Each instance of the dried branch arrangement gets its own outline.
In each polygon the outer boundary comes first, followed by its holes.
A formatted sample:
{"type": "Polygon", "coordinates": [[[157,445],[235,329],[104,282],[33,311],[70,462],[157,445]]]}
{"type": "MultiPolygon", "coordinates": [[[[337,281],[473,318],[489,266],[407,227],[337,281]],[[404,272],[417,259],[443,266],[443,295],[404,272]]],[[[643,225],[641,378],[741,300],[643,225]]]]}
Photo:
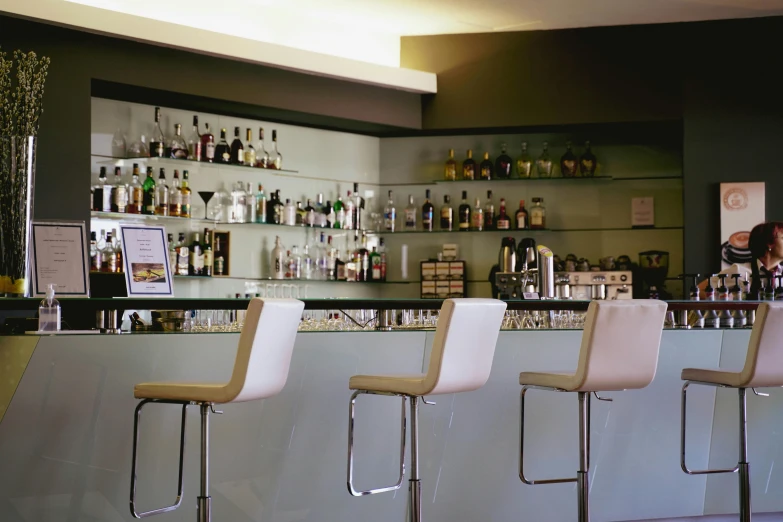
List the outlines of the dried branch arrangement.
{"type": "Polygon", "coordinates": [[[24,294],[26,290],[29,222],[32,217],[32,196],[35,162],[35,141],[38,134],[39,122],[43,109],[44,86],[50,61],[48,57],[39,57],[33,52],[25,53],[17,50],[13,52],[13,60],[0,48],[0,294],[24,294]]]}

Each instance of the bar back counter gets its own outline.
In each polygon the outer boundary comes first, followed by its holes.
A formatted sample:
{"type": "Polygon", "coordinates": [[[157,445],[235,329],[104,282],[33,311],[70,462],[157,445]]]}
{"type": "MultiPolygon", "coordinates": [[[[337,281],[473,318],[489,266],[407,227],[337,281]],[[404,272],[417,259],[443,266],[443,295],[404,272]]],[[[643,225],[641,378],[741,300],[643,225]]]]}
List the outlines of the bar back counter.
{"type": "MultiPolygon", "coordinates": [[[[135,383],[163,380],[225,382],[231,375],[239,334],[193,323],[195,332],[148,332],[117,335],[9,335],[0,337],[0,515],[2,522],[132,520],[128,507],[135,383]]],[[[226,405],[211,425],[211,473],[214,521],[350,521],[399,522],[406,517],[405,493],[352,498],[346,489],[349,376],[359,373],[416,374],[426,370],[433,339],[434,310],[440,309],[440,301],[306,300],[305,319],[296,341],[288,381],[280,395],[261,401],[226,405]]],[[[520,371],[572,371],[576,366],[580,343],[579,312],[587,309],[587,302],[511,302],[487,384],[476,392],[438,397],[437,404],[420,407],[421,480],[427,484],[422,500],[427,520],[566,522],[574,520],[573,483],[531,489],[518,480],[520,371]]],[[[744,361],[751,330],[745,329],[666,329],[663,333],[656,376],[648,388],[615,394],[614,402],[594,401],[592,411],[591,511],[594,521],[648,520],[738,512],[737,475],[687,476],[680,468],[680,372],[685,367],[739,369],[744,361]]],[[[578,454],[576,404],[567,394],[530,392],[526,412],[526,472],[537,477],[572,476],[578,454]]],[[[733,467],[738,443],[735,392],[699,386],[689,392],[687,448],[689,465],[700,469],[733,467]]],[[[783,512],[783,471],[776,465],[783,425],[783,391],[772,388],[769,397],[751,396],[748,402],[749,445],[754,513],[783,512]]],[[[399,399],[370,396],[357,405],[354,482],[358,488],[394,482],[398,473],[399,399]]],[[[139,508],[146,509],[168,504],[176,496],[180,407],[163,405],[146,412],[140,435],[146,441],[139,456],[139,508]]],[[[198,489],[198,415],[189,416],[185,458],[185,508],[162,516],[169,521],[193,520],[198,489]]],[[[163,300],[63,300],[63,317],[76,323],[98,311],[160,308],[163,300]]],[[[244,310],[247,300],[165,300],[166,309],[244,310]]],[[[757,303],[669,303],[669,310],[739,307],[752,311],[757,303]]],[[[0,300],[0,308],[19,310],[37,308],[37,300],[0,300]]]]}

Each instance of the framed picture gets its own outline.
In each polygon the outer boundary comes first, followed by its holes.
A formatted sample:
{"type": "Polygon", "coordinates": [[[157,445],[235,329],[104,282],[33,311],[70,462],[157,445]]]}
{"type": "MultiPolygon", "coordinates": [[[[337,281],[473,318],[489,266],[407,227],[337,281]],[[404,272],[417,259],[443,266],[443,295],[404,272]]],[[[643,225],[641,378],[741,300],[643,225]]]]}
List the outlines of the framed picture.
{"type": "Polygon", "coordinates": [[[163,226],[121,225],[120,229],[125,278],[128,297],[173,297],[173,284],[171,268],[169,262],[168,248],[166,232],[163,226]]]}
{"type": "Polygon", "coordinates": [[[720,196],[721,242],[720,249],[722,270],[736,263],[749,265],[752,260],[749,245],[750,232],[754,226],[766,221],[765,202],[765,182],[751,182],[747,183],[720,183],[720,196]]]}
{"type": "Polygon", "coordinates": [[[45,296],[49,284],[54,285],[55,293],[60,296],[89,297],[89,257],[85,223],[81,221],[65,221],[59,222],[33,221],[31,226],[32,288],[34,296],[45,296]]]}

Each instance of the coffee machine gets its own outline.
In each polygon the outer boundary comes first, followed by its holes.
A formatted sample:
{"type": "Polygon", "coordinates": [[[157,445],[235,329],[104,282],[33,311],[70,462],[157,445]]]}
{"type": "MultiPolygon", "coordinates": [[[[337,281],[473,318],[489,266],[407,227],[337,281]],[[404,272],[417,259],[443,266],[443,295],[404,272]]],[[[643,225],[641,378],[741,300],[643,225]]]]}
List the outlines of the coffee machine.
{"type": "Polygon", "coordinates": [[[537,245],[532,238],[523,238],[520,242],[518,248],[514,249],[515,243],[514,238],[508,237],[502,240],[499,254],[498,271],[494,275],[494,282],[498,292],[498,298],[507,300],[516,299],[555,299],[555,284],[553,255],[550,249],[542,245],[537,245]]]}
{"type": "MultiPolygon", "coordinates": [[[[633,298],[632,289],[633,275],[631,271],[577,271],[573,272],[559,272],[555,274],[558,286],[567,287],[571,299],[578,300],[624,300],[633,298]]],[[[564,293],[565,289],[559,292],[564,293]]]]}
{"type": "Polygon", "coordinates": [[[669,252],[654,250],[639,252],[639,273],[644,284],[643,295],[645,298],[671,300],[671,295],[665,288],[665,281],[668,273],[669,261],[669,252]]]}

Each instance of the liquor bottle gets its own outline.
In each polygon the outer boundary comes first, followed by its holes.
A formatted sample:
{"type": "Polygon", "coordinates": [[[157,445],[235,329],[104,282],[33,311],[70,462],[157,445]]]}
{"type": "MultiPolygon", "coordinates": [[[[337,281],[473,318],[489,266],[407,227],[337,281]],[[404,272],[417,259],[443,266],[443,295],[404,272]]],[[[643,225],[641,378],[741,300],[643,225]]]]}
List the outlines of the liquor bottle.
{"type": "Polygon", "coordinates": [[[396,225],[396,210],[394,204],[393,197],[393,193],[390,189],[388,192],[388,199],[386,207],[384,209],[384,219],[385,229],[390,232],[394,232],[396,225]]]}
{"type": "Polygon", "coordinates": [[[128,197],[128,187],[122,180],[122,169],[118,165],[115,169],[114,182],[111,191],[111,212],[127,213],[128,197]]]}
{"type": "Polygon", "coordinates": [[[299,226],[304,226],[306,217],[306,212],[304,209],[301,201],[296,201],[295,218],[295,224],[299,226]]]}
{"type": "Polygon", "coordinates": [[[101,256],[101,272],[110,272],[110,261],[117,258],[114,257],[114,250],[112,242],[112,233],[108,232],[105,237],[105,241],[103,243],[103,247],[100,252],[101,256]]]}
{"type": "Polygon", "coordinates": [[[153,177],[153,167],[147,166],[147,176],[142,186],[143,188],[143,201],[142,212],[143,214],[154,215],[156,206],[155,203],[155,181],[153,177]]]}
{"type": "Polygon", "coordinates": [[[427,189],[425,195],[425,201],[422,207],[422,226],[424,231],[433,231],[434,221],[434,207],[430,200],[430,189],[427,189]]]}
{"type": "Polygon", "coordinates": [[[290,198],[287,198],[285,204],[283,212],[283,225],[296,226],[296,209],[292,202],[291,202],[290,198]]]}
{"type": "Polygon", "coordinates": [[[525,208],[525,201],[520,199],[520,204],[519,208],[516,212],[515,216],[516,224],[516,229],[521,230],[527,229],[530,227],[528,211],[525,208]]]}
{"type": "Polygon", "coordinates": [[[182,217],[182,188],[180,184],[179,173],[175,168],[173,176],[172,185],[170,189],[168,201],[169,205],[169,215],[173,217],[182,217]]]}
{"type": "Polygon", "coordinates": [[[471,215],[472,219],[472,229],[478,231],[484,230],[484,221],[483,210],[480,204],[479,198],[475,198],[475,206],[471,215]]]}
{"type": "Polygon", "coordinates": [[[172,274],[176,274],[177,250],[177,245],[175,241],[172,233],[168,233],[167,235],[169,263],[172,274]]]}
{"type": "Polygon", "coordinates": [[[335,279],[344,281],[347,280],[346,273],[346,262],[341,259],[340,250],[336,250],[335,257],[335,279]]]}
{"type": "Polygon", "coordinates": [[[326,228],[340,228],[335,226],[336,216],[333,205],[332,205],[331,201],[327,200],[324,211],[325,216],[326,228]]]}
{"type": "Polygon", "coordinates": [[[160,124],[160,107],[155,107],[155,125],[152,134],[150,144],[150,157],[165,157],[165,139],[160,124]]]}
{"type": "Polygon", "coordinates": [[[188,275],[195,276],[199,276],[203,275],[204,269],[204,256],[200,240],[200,236],[198,232],[193,233],[193,240],[189,248],[189,252],[188,275]]]}
{"type": "Polygon", "coordinates": [[[225,260],[228,253],[224,251],[225,246],[219,235],[213,234],[214,247],[214,251],[213,255],[214,261],[213,275],[220,276],[226,275],[226,271],[225,260]]]}
{"type": "Polygon", "coordinates": [[[548,143],[543,141],[543,149],[541,154],[536,161],[536,165],[539,177],[544,178],[550,178],[552,173],[552,162],[548,152],[548,143]]]}
{"type": "Polygon", "coordinates": [[[170,208],[169,205],[169,188],[166,183],[165,174],[165,169],[160,167],[159,179],[155,191],[155,215],[168,216],[170,208]]]}
{"type": "Polygon", "coordinates": [[[569,140],[566,144],[566,152],[561,156],[560,163],[561,175],[564,177],[575,177],[578,169],[578,161],[572,150],[572,145],[569,140]]]}
{"type": "Polygon", "coordinates": [[[485,152],[483,161],[480,164],[480,178],[483,180],[490,180],[494,178],[494,172],[493,163],[489,156],[489,152],[485,152]]]}
{"type": "Polygon", "coordinates": [[[404,211],[405,220],[404,229],[410,231],[416,230],[416,220],[418,212],[418,208],[414,204],[414,199],[412,195],[409,195],[408,201],[408,205],[404,211]]]}
{"type": "Polygon", "coordinates": [[[209,123],[205,123],[205,133],[201,135],[201,160],[212,163],[215,158],[215,152],[216,146],[214,136],[211,132],[209,123]]]}
{"type": "Polygon", "coordinates": [[[500,198],[500,210],[497,218],[496,225],[498,230],[511,230],[511,225],[510,218],[506,211],[506,202],[504,198],[500,198]]]}
{"type": "Polygon", "coordinates": [[[476,162],[472,158],[472,150],[468,149],[467,152],[467,158],[463,162],[463,174],[462,178],[465,180],[474,180],[476,173],[476,162]]]}
{"type": "Polygon", "coordinates": [[[339,195],[333,206],[334,217],[332,218],[333,228],[342,229],[344,226],[345,218],[345,214],[344,205],[340,196],[339,195]]]}
{"type": "Polygon", "coordinates": [[[287,278],[296,280],[301,279],[301,266],[302,262],[301,257],[298,251],[298,247],[294,245],[289,253],[288,260],[289,261],[287,273],[287,278]]]}
{"type": "Polygon", "coordinates": [[[128,208],[127,212],[133,214],[141,214],[143,205],[143,188],[139,180],[139,175],[140,173],[138,163],[133,163],[132,180],[129,186],[128,203],[128,208]]]}
{"type": "Polygon", "coordinates": [[[246,200],[247,194],[244,189],[244,185],[240,180],[233,185],[230,197],[231,199],[231,205],[229,211],[228,221],[231,223],[244,223],[246,218],[246,200]]]}
{"type": "Polygon", "coordinates": [[[440,229],[442,230],[453,231],[453,209],[450,204],[450,195],[444,195],[444,202],[441,208],[440,213],[440,229]]]}
{"type": "Polygon", "coordinates": [[[365,207],[365,203],[364,198],[360,197],[358,183],[354,183],[353,188],[354,188],[353,193],[354,198],[353,205],[353,217],[352,221],[353,225],[356,230],[363,230],[364,228],[362,212],[365,207]]]}
{"type": "Polygon", "coordinates": [[[303,251],[301,265],[301,275],[302,279],[309,280],[313,279],[315,274],[314,267],[314,263],[309,251],[309,245],[306,244],[303,248],[303,251]]]}
{"type": "Polygon", "coordinates": [[[245,222],[250,223],[257,223],[257,216],[258,200],[256,194],[252,190],[251,182],[247,182],[246,187],[246,194],[245,198],[246,205],[245,218],[245,222]]]}
{"type": "Polygon", "coordinates": [[[279,236],[276,236],[275,245],[272,252],[273,279],[285,279],[285,269],[284,265],[285,261],[285,251],[279,236]]]}
{"type": "Polygon", "coordinates": [[[317,258],[318,279],[324,280],[328,280],[328,250],[326,240],[326,235],[322,232],[320,236],[320,241],[317,258]]]}
{"type": "Polygon", "coordinates": [[[580,158],[580,162],[579,163],[581,175],[585,177],[594,177],[597,167],[597,159],[591,150],[590,141],[585,141],[585,151],[580,158]]]}
{"type": "Polygon", "coordinates": [[[283,224],[283,212],[284,206],[280,198],[280,191],[278,190],[273,193],[269,200],[267,208],[267,223],[278,224],[283,224]]]}
{"type": "Polygon", "coordinates": [[[231,144],[230,149],[230,163],[238,165],[244,165],[244,148],[243,144],[240,139],[240,127],[235,127],[234,135],[234,139],[231,144]]]}
{"type": "Polygon", "coordinates": [[[226,129],[222,127],[221,131],[220,140],[215,147],[214,156],[214,161],[218,163],[231,163],[231,150],[226,140],[226,129]]]}
{"type": "Polygon", "coordinates": [[[107,185],[106,171],[106,167],[101,167],[99,177],[97,184],[93,186],[92,195],[93,195],[92,210],[95,211],[111,211],[111,196],[110,198],[111,186],[107,185]],[[104,209],[104,203],[108,199],[109,205],[109,209],[104,209]],[[109,197],[107,198],[103,195],[107,192],[109,192],[109,197]]]}
{"type": "Polygon", "coordinates": [[[185,218],[191,218],[191,213],[192,191],[189,187],[189,174],[186,169],[183,173],[183,178],[181,184],[181,210],[180,217],[185,218]]]}
{"type": "Polygon", "coordinates": [[[278,149],[277,135],[277,131],[273,129],[272,133],[273,147],[273,151],[269,157],[268,165],[270,168],[281,169],[282,167],[282,156],[278,149]]]}
{"type": "Polygon", "coordinates": [[[387,277],[387,264],[388,258],[385,247],[384,239],[380,237],[379,241],[379,245],[378,250],[380,254],[381,258],[381,281],[386,281],[387,277]]]}
{"type": "Polygon", "coordinates": [[[111,241],[112,251],[109,258],[109,272],[116,273],[122,272],[122,251],[119,236],[116,229],[112,229],[112,237],[111,241]]]}
{"type": "Polygon", "coordinates": [[[91,230],[90,249],[90,271],[100,271],[100,259],[98,253],[96,232],[91,230]]]}
{"type": "Polygon", "coordinates": [[[244,165],[251,167],[256,167],[256,153],[255,149],[252,144],[252,131],[249,127],[246,130],[246,140],[247,144],[244,150],[244,165]]]}
{"type": "Polygon", "coordinates": [[[346,200],[344,202],[345,216],[345,220],[343,228],[350,230],[356,228],[353,220],[355,216],[355,206],[351,191],[348,191],[346,200]]]}
{"type": "Polygon", "coordinates": [[[106,231],[102,228],[100,232],[100,237],[96,244],[96,257],[95,266],[94,270],[99,271],[104,271],[103,257],[103,253],[106,248],[107,243],[106,238],[106,231]]]}
{"type": "Polygon", "coordinates": [[[488,189],[487,194],[487,201],[484,208],[484,230],[494,230],[496,227],[496,223],[495,208],[492,191],[488,189]]]}
{"type": "Polygon", "coordinates": [[[311,199],[307,199],[307,203],[304,209],[304,224],[310,227],[314,227],[316,225],[317,217],[315,207],[313,207],[311,199]]]}
{"type": "Polygon", "coordinates": [[[332,244],[332,236],[328,236],[327,251],[326,264],[327,262],[327,280],[336,280],[336,260],[337,256],[336,251],[332,244]]]}
{"type": "Polygon", "coordinates": [[[530,214],[530,229],[546,229],[546,211],[543,205],[543,198],[537,197],[532,198],[534,205],[531,209],[530,214]]]}
{"type": "Polygon", "coordinates": [[[507,154],[507,147],[506,143],[501,143],[501,155],[496,159],[495,166],[495,177],[502,179],[508,179],[511,177],[512,169],[512,160],[507,154]]]}
{"type": "Polygon", "coordinates": [[[528,144],[525,140],[521,144],[521,153],[517,161],[517,173],[520,178],[530,178],[532,170],[532,160],[528,153],[528,144]]]}
{"type": "Polygon", "coordinates": [[[170,151],[170,157],[174,159],[187,159],[189,154],[188,146],[181,134],[181,124],[177,123],[175,126],[175,133],[169,141],[170,151]]]}
{"type": "Polygon", "coordinates": [[[256,149],[256,166],[262,168],[269,168],[269,154],[266,150],[264,144],[264,131],[263,127],[259,127],[259,141],[258,145],[256,149]]]}
{"type": "Polygon", "coordinates": [[[177,253],[176,274],[184,276],[188,275],[189,271],[189,247],[186,243],[186,236],[184,232],[180,232],[178,238],[177,245],[178,243],[177,253]]]}
{"type": "Polygon", "coordinates": [[[212,235],[210,229],[204,228],[204,240],[202,248],[203,256],[203,270],[202,275],[210,278],[213,274],[214,260],[212,240],[212,235]]]}
{"type": "Polygon", "coordinates": [[[371,273],[371,277],[373,281],[381,281],[381,256],[376,247],[373,247],[372,251],[369,256],[370,260],[371,273]]]}
{"type": "Polygon", "coordinates": [[[462,200],[458,210],[459,216],[459,231],[467,231],[470,229],[471,221],[471,209],[467,199],[467,191],[462,191],[462,200]]]}
{"type": "Polygon", "coordinates": [[[454,149],[449,149],[449,157],[445,163],[444,178],[447,181],[456,181],[457,166],[454,157],[454,149]]]}
{"type": "Polygon", "coordinates": [[[193,126],[192,133],[189,135],[187,144],[188,150],[187,159],[194,161],[202,161],[202,136],[199,132],[198,127],[198,115],[193,115],[193,126]]]}
{"type": "Polygon", "coordinates": [[[256,196],[257,204],[256,223],[267,223],[267,198],[264,192],[263,185],[259,183],[258,188],[258,192],[256,196]]]}

